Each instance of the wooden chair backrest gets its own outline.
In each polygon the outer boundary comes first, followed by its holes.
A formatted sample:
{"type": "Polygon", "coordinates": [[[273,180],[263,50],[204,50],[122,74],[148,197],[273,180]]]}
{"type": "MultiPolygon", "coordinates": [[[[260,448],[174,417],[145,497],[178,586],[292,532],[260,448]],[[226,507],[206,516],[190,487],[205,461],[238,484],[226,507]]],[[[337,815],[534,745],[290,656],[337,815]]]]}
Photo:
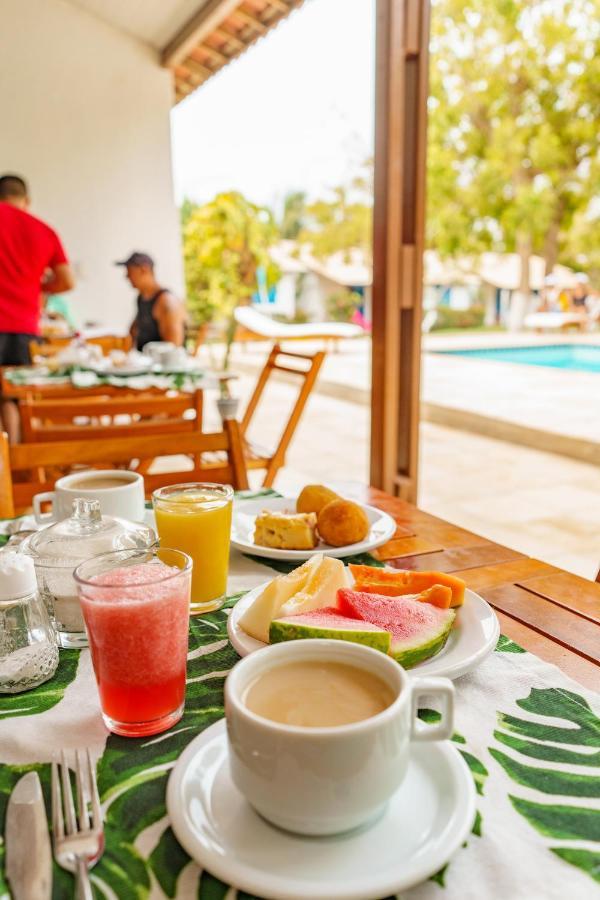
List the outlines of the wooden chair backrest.
{"type": "Polygon", "coordinates": [[[285,456],[313,388],[326,355],[324,350],[310,354],[282,350],[279,344],[275,344],[272,348],[266,363],[258,379],[253,393],[249,401],[241,423],[241,434],[245,437],[270,377],[275,372],[280,372],[297,377],[300,382],[300,389],[276,448],[269,456],[265,456],[262,461],[267,471],[263,482],[264,486],[271,486],[278,470],[285,462],[285,456]]]}
{"type": "Polygon", "coordinates": [[[248,481],[239,424],[236,420],[225,420],[223,431],[211,433],[191,432],[186,434],[125,437],[103,439],[9,445],[6,433],[0,434],[0,518],[17,515],[29,508],[35,493],[52,489],[55,480],[18,482],[12,478],[15,474],[36,472],[40,468],[47,471],[55,467],[74,466],[101,468],[118,464],[135,470],[142,461],[159,457],[192,457],[193,469],[176,468],[167,471],[144,475],[146,496],[159,487],[180,482],[207,481],[230,484],[236,489],[248,489],[248,481]],[[219,454],[214,461],[203,459],[202,454],[219,454]]]}
{"type": "Polygon", "coordinates": [[[135,393],[112,396],[81,396],[74,398],[37,400],[28,398],[19,404],[23,442],[86,439],[187,432],[201,430],[202,422],[203,392],[199,390],[192,394],[179,394],[175,395],[135,393]],[[124,422],[114,421],[119,416],[126,418],[124,422]],[[193,416],[184,417],[186,413],[193,413],[193,416]]]}
{"type": "MultiPolygon", "coordinates": [[[[31,341],[29,345],[31,359],[35,356],[52,357],[56,355],[72,342],[72,338],[50,338],[39,341],[31,341]]],[[[104,355],[106,355],[113,350],[121,350],[125,352],[131,349],[132,341],[130,336],[107,335],[98,337],[86,338],[86,343],[91,345],[100,346],[104,355]]]]}

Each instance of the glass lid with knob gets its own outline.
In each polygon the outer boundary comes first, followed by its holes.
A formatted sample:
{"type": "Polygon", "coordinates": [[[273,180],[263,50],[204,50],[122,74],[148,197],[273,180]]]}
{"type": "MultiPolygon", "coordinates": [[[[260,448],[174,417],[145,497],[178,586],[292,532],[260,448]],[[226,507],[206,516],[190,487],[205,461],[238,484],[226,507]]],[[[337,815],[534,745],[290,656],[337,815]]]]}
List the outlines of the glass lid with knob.
{"type": "Polygon", "coordinates": [[[68,566],[103,553],[124,549],[147,549],[155,545],[157,541],[154,531],[149,527],[123,519],[101,514],[99,501],[81,498],[73,500],[73,512],[70,517],[51,525],[32,535],[26,542],[25,552],[33,556],[37,564],[53,566],[68,566]]]}

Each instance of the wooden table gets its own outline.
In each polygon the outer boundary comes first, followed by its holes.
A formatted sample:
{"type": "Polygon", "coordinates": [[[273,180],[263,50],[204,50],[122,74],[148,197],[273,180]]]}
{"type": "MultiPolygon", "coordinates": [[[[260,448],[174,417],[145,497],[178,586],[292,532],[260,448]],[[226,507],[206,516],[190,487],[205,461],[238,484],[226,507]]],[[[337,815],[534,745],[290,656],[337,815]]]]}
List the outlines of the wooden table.
{"type": "Polygon", "coordinates": [[[486,599],[496,610],[504,634],[539,657],[558,666],[564,673],[588,688],[598,690],[600,683],[600,585],[494,542],[433,516],[401,500],[374,489],[365,489],[363,500],[387,512],[396,520],[398,527],[395,537],[374,554],[388,565],[403,569],[442,571],[459,575],[469,587],[486,599]]]}

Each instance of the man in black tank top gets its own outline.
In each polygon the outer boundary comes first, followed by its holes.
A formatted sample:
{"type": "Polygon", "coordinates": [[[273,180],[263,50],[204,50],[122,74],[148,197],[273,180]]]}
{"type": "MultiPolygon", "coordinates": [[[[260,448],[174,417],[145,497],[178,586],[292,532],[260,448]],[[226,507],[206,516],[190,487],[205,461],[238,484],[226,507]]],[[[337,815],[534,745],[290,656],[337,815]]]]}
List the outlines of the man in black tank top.
{"type": "Polygon", "coordinates": [[[126,259],[115,264],[126,267],[126,276],[132,286],[138,290],[137,303],[137,313],[130,330],[134,344],[140,351],[148,342],[161,341],[169,341],[178,346],[183,346],[186,317],[185,307],[182,302],[167,289],[160,286],[155,276],[153,259],[147,254],[140,252],[134,252],[126,259]]]}

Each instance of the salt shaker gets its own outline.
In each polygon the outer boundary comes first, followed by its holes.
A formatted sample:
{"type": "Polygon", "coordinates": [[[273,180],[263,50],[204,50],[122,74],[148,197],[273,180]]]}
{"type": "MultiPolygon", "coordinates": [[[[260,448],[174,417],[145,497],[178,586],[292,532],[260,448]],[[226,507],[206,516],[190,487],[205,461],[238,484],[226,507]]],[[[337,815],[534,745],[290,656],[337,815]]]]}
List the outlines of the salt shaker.
{"type": "Polygon", "coordinates": [[[38,592],[37,582],[33,560],[17,552],[5,551],[0,554],[0,693],[16,693],[33,688],[52,677],[58,665],[58,647],[55,633],[44,602],[38,592]]]}

